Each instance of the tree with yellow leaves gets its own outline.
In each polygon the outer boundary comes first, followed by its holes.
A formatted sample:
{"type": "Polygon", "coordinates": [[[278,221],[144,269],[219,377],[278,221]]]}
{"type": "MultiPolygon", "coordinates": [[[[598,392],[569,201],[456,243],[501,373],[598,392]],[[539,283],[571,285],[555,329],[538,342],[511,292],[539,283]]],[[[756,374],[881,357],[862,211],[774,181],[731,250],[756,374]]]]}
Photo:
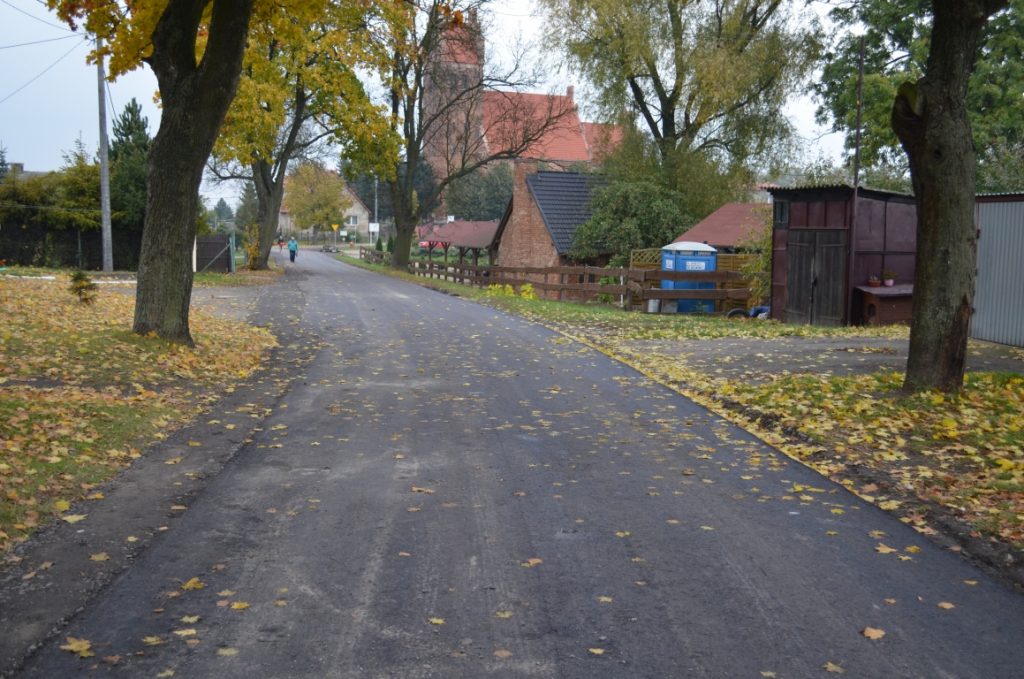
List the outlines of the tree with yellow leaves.
{"type": "Polygon", "coordinates": [[[373,105],[356,73],[357,68],[376,68],[384,58],[367,29],[375,22],[385,20],[392,3],[330,2],[312,12],[308,6],[277,7],[267,24],[253,26],[243,66],[239,91],[228,113],[210,164],[210,171],[221,180],[253,180],[256,191],[259,232],[258,256],[250,261],[250,268],[265,269],[277,229],[290,162],[301,159],[312,160],[325,155],[329,146],[341,145],[349,166],[386,176],[397,156],[396,137],[390,131],[385,109],[373,105]]]}

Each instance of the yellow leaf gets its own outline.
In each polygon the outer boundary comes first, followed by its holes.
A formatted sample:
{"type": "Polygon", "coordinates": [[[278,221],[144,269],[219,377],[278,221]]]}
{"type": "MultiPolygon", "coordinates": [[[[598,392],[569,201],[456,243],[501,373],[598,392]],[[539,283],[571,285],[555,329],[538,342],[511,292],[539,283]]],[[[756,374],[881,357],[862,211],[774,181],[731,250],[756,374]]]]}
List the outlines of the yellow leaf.
{"type": "Polygon", "coordinates": [[[842,667],[831,662],[827,662],[823,665],[823,669],[827,672],[841,674],[846,672],[842,667]]]}
{"type": "Polygon", "coordinates": [[[90,560],[96,562],[104,562],[109,560],[109,555],[105,552],[101,552],[99,553],[93,554],[90,556],[90,560]]]}
{"type": "Polygon", "coordinates": [[[955,605],[949,602],[948,602],[942,601],[944,602],[939,602],[937,605],[938,607],[943,609],[948,610],[955,608],[955,605]]]}
{"type": "Polygon", "coordinates": [[[618,531],[615,533],[616,537],[623,538],[630,536],[632,534],[628,531],[618,531]]]}
{"type": "Polygon", "coordinates": [[[230,603],[230,608],[233,610],[244,610],[249,608],[250,604],[246,602],[242,601],[238,601],[230,603]]]}
{"type": "Polygon", "coordinates": [[[963,583],[969,586],[975,586],[979,583],[978,582],[977,580],[964,580],[963,583]]]}
{"type": "Polygon", "coordinates": [[[74,524],[79,522],[87,518],[87,515],[77,514],[72,515],[67,515],[60,518],[64,521],[70,524],[74,524]]]}
{"type": "Polygon", "coordinates": [[[542,559],[534,557],[528,559],[520,564],[527,568],[531,568],[542,563],[543,563],[542,559]]]}
{"type": "Polygon", "coordinates": [[[148,646],[155,646],[165,644],[167,641],[158,636],[147,636],[142,639],[143,643],[148,646]]]}
{"type": "Polygon", "coordinates": [[[275,606],[280,607],[284,607],[288,605],[288,601],[283,599],[278,599],[273,602],[275,606]]]}
{"type": "Polygon", "coordinates": [[[432,617],[427,620],[432,625],[441,625],[445,624],[445,619],[437,617],[432,617]]]}
{"type": "Polygon", "coordinates": [[[232,590],[226,589],[217,593],[218,596],[223,597],[229,597],[233,596],[236,592],[232,590]]]}
{"type": "Polygon", "coordinates": [[[197,577],[193,577],[181,585],[181,589],[188,591],[195,590],[199,590],[205,587],[205,584],[197,577]]]}
{"type": "Polygon", "coordinates": [[[433,489],[424,487],[419,487],[415,485],[411,487],[411,492],[415,493],[430,494],[434,494],[435,491],[433,489]]]}
{"type": "Polygon", "coordinates": [[[513,616],[513,612],[505,610],[500,610],[495,613],[495,617],[502,619],[508,619],[513,616]]]}
{"type": "Polygon", "coordinates": [[[921,548],[915,545],[911,545],[911,546],[906,547],[904,551],[908,552],[913,554],[921,552],[921,548]]]}
{"type": "Polygon", "coordinates": [[[191,447],[201,447],[202,443],[193,440],[189,440],[188,442],[188,446],[191,447]]]}
{"type": "Polygon", "coordinates": [[[223,657],[233,657],[238,655],[238,649],[234,648],[226,647],[224,648],[219,648],[217,651],[217,655],[223,657]]]}
{"type": "Polygon", "coordinates": [[[179,620],[184,624],[193,624],[197,623],[200,619],[200,615],[192,615],[188,616],[184,616],[179,620]]]}
{"type": "Polygon", "coordinates": [[[875,547],[875,551],[882,554],[887,554],[896,552],[897,550],[886,545],[882,543],[880,543],[875,547]]]}
{"type": "Polygon", "coordinates": [[[601,656],[605,653],[605,649],[601,648],[588,648],[589,653],[590,653],[597,656],[601,656]]]}
{"type": "Polygon", "coordinates": [[[93,500],[91,501],[101,500],[105,499],[105,495],[101,492],[95,492],[86,496],[86,500],[93,500]]]}
{"type": "Polygon", "coordinates": [[[892,605],[896,604],[896,599],[894,598],[887,598],[883,601],[887,604],[892,605]]]}
{"type": "Polygon", "coordinates": [[[884,630],[876,628],[870,627],[866,627],[862,632],[863,636],[871,640],[877,640],[883,638],[886,634],[884,630]]]}
{"type": "Polygon", "coordinates": [[[184,629],[174,630],[172,633],[182,638],[196,636],[197,632],[194,628],[188,628],[184,629]]]}
{"type": "Polygon", "coordinates": [[[66,639],[67,643],[59,648],[75,654],[82,658],[94,657],[94,654],[91,650],[91,642],[87,640],[68,636],[66,639]]]}
{"type": "Polygon", "coordinates": [[[494,652],[494,656],[502,659],[507,658],[512,656],[511,652],[505,649],[499,649],[494,652]]]}
{"type": "Polygon", "coordinates": [[[878,503],[879,508],[888,511],[894,510],[900,506],[902,502],[895,500],[889,500],[878,503]]]}
{"type": "Polygon", "coordinates": [[[613,601],[613,597],[605,596],[599,596],[597,600],[601,603],[612,603],[613,601]]]}
{"type": "Polygon", "coordinates": [[[841,515],[845,513],[844,509],[838,508],[833,508],[830,510],[832,514],[837,515],[841,515]]]}
{"type": "Polygon", "coordinates": [[[175,675],[175,670],[168,668],[161,672],[156,675],[157,679],[166,679],[175,675]]]}
{"type": "Polygon", "coordinates": [[[54,502],[53,506],[56,511],[63,512],[67,511],[70,507],[70,503],[66,500],[59,500],[54,502]]]}
{"type": "Polygon", "coordinates": [[[164,463],[167,465],[175,465],[181,462],[183,458],[181,456],[177,456],[172,458],[167,459],[164,463]]]}

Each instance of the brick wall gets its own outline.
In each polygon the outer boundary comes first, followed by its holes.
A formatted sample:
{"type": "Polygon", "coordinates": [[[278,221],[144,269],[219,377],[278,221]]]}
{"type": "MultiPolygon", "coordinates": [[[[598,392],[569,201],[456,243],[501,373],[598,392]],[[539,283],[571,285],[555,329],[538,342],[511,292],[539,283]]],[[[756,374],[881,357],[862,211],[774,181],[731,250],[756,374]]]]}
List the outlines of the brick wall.
{"type": "Polygon", "coordinates": [[[513,208],[501,240],[498,264],[502,266],[551,267],[562,265],[560,259],[539,210],[526,184],[526,176],[538,171],[538,161],[528,160],[516,160],[514,164],[513,208]]]}

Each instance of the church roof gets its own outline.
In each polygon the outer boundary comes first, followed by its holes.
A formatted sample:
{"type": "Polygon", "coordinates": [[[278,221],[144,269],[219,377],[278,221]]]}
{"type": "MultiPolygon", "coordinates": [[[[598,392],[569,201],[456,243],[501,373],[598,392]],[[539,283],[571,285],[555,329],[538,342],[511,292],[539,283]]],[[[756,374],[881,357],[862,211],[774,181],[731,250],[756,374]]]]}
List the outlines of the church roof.
{"type": "Polygon", "coordinates": [[[490,148],[508,148],[521,138],[524,130],[539,130],[551,116],[560,116],[560,120],[545,132],[518,157],[561,162],[588,162],[591,157],[576,107],[570,95],[558,95],[497,91],[483,92],[484,135],[490,148]]]}

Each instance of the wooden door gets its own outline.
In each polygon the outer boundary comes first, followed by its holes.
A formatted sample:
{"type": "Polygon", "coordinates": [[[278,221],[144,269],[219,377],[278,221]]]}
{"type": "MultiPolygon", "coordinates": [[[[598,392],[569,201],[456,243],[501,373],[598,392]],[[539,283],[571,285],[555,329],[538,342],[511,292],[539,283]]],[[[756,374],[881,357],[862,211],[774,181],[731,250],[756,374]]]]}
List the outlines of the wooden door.
{"type": "Polygon", "coordinates": [[[793,323],[806,323],[814,325],[842,325],[844,316],[844,294],[846,273],[846,232],[838,230],[791,230],[789,234],[786,321],[793,323]]]}

